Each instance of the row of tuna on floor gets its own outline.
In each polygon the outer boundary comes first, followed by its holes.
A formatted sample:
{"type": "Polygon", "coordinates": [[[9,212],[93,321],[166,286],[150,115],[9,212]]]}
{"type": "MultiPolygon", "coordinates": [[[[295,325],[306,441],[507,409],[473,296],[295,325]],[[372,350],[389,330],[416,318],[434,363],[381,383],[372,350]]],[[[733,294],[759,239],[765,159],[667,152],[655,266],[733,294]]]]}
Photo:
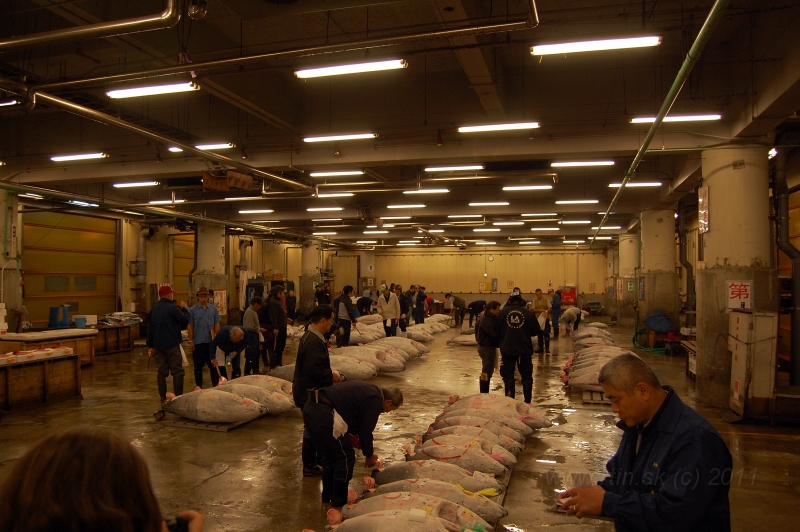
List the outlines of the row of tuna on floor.
{"type": "MultiPolygon", "coordinates": [[[[267,414],[280,414],[290,411],[295,406],[292,397],[292,387],[295,365],[289,364],[272,370],[269,375],[251,375],[238,378],[213,388],[198,390],[177,397],[168,393],[168,400],[164,407],[167,412],[197,421],[226,423],[246,422],[267,414]]],[[[404,371],[406,363],[431,351],[421,341],[433,341],[433,335],[450,329],[444,322],[448,319],[446,315],[434,315],[428,322],[408,327],[407,337],[386,337],[380,316],[359,318],[358,329],[351,337],[351,344],[357,340],[364,344],[331,349],[330,363],[332,368],[344,374],[348,379],[367,380],[380,374],[404,371]]],[[[302,328],[298,327],[290,331],[292,338],[303,334],[302,328]]]]}
{"type": "Polygon", "coordinates": [[[348,503],[340,512],[335,509],[329,510],[327,532],[448,532],[461,531],[492,532],[496,522],[508,512],[497,502],[507,486],[509,470],[516,464],[516,455],[524,449],[526,439],[533,434],[535,429],[552,426],[540,408],[501,395],[477,394],[463,398],[453,397],[425,434],[416,437],[414,443],[406,445],[407,461],[394,463],[376,470],[364,482],[364,493],[360,495],[351,490],[348,503]]]}

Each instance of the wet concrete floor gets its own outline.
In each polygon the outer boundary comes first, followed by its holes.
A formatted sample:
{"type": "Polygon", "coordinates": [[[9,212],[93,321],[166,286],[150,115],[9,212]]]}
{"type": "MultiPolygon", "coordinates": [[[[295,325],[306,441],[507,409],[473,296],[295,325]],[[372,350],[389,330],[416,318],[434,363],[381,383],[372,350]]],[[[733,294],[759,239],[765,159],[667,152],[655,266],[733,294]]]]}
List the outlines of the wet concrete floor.
{"type": "MultiPolygon", "coordinates": [[[[132,441],[146,459],[165,516],[191,507],[206,515],[206,531],[266,531],[299,532],[306,528],[321,532],[325,524],[325,508],[320,503],[320,479],[302,477],[300,455],[302,420],[298,410],[286,415],[264,417],[226,433],[192,430],[154,421],[150,414],[159,407],[154,370],[146,371],[146,349],[137,347],[133,352],[97,357],[94,367],[83,369],[83,399],[75,399],[10,413],[0,420],[0,482],[13,464],[32,444],[56,430],[79,424],[102,426],[117,430],[132,441]]],[[[550,526],[566,531],[590,530],[611,531],[613,524],[593,519],[581,520],[552,512],[556,490],[569,486],[572,473],[587,473],[594,479],[604,476],[606,461],[614,454],[621,435],[609,406],[583,404],[580,390],[566,391],[557,376],[571,349],[570,339],[561,338],[553,344],[551,357],[534,357],[535,400],[557,424],[532,436],[514,469],[504,503],[510,514],[500,521],[509,532],[528,531],[550,526]]],[[[695,405],[694,382],[684,376],[685,359],[643,354],[664,384],[671,384],[684,401],[696,408],[719,430],[732,452],[734,464],[730,497],[734,530],[795,529],[800,503],[800,426],[731,425],[719,418],[719,409],[695,405]]],[[[447,403],[450,394],[468,395],[477,392],[480,363],[475,347],[446,345],[453,333],[441,333],[430,346],[432,352],[408,363],[406,372],[381,376],[369,381],[377,385],[399,386],[406,396],[403,408],[382,416],[376,430],[376,452],[384,461],[403,460],[401,446],[420,434],[447,403]]],[[[618,346],[630,346],[631,329],[611,328],[618,346]]],[[[359,453],[355,480],[369,474],[359,453]]],[[[492,380],[493,393],[503,393],[497,372],[492,380]]],[[[193,389],[191,365],[186,375],[186,391],[193,389]]],[[[287,363],[293,362],[296,340],[289,347],[287,363]]]]}

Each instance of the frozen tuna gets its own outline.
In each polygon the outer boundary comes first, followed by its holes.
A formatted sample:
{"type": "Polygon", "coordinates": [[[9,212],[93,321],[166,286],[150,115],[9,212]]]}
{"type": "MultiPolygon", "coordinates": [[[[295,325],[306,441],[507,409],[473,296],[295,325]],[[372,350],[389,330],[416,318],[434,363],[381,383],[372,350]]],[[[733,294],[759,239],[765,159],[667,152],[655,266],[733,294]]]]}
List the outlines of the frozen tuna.
{"type": "Polygon", "coordinates": [[[437,420],[429,427],[429,432],[451,426],[468,426],[484,428],[498,435],[506,436],[515,440],[521,443],[525,442],[525,436],[514,430],[490,420],[474,416],[457,416],[444,419],[437,420]]]}
{"type": "Polygon", "coordinates": [[[184,417],[198,421],[228,423],[249,421],[267,413],[267,408],[254,401],[242,397],[233,393],[228,393],[212,388],[188,393],[175,397],[171,394],[167,394],[167,401],[164,406],[165,411],[184,417]]]}
{"type": "Polygon", "coordinates": [[[464,445],[459,446],[451,445],[444,446],[439,445],[424,447],[419,447],[415,453],[409,445],[404,447],[408,455],[407,460],[433,460],[455,464],[466,469],[496,475],[500,475],[507,472],[507,468],[492,456],[485,453],[480,447],[464,445]]]}
{"type": "Polygon", "coordinates": [[[273,414],[280,414],[291,410],[295,407],[293,401],[287,396],[280,392],[272,392],[260,387],[248,384],[240,383],[240,378],[215,388],[217,390],[238,395],[244,398],[254,401],[267,408],[268,413],[273,414]]]}
{"type": "Polygon", "coordinates": [[[456,337],[448,339],[446,343],[450,344],[465,345],[470,346],[474,346],[478,344],[475,338],[474,334],[463,334],[456,337]]]}
{"type": "Polygon", "coordinates": [[[466,426],[450,426],[427,433],[423,437],[423,441],[427,441],[439,437],[451,435],[469,437],[478,437],[484,440],[501,446],[513,454],[517,454],[524,449],[524,444],[508,437],[495,434],[485,428],[466,426]]]}
{"type": "Polygon", "coordinates": [[[393,492],[366,499],[353,505],[346,505],[341,512],[341,516],[346,520],[370,513],[388,510],[402,510],[423,509],[427,515],[438,517],[458,525],[463,529],[470,530],[478,529],[490,532],[494,530],[492,526],[479,516],[470,510],[451,501],[427,494],[404,492],[393,492]]]}
{"type": "Polygon", "coordinates": [[[241,384],[246,384],[260,387],[272,392],[281,393],[285,395],[292,395],[292,383],[280,378],[267,375],[249,375],[236,378],[236,383],[241,384]]]}
{"type": "Polygon", "coordinates": [[[440,446],[446,446],[450,445],[457,446],[476,446],[506,467],[511,467],[517,464],[517,460],[513,453],[498,444],[493,443],[485,439],[476,436],[458,435],[444,435],[439,437],[429,439],[425,442],[419,441],[418,443],[421,447],[440,446]]]}
{"type": "Polygon", "coordinates": [[[365,494],[365,498],[370,498],[387,493],[402,492],[421,493],[434,496],[451,501],[472,511],[486,521],[492,523],[507,515],[507,511],[499,504],[479,494],[467,493],[456,485],[450,483],[424,478],[415,478],[390,483],[378,487],[370,493],[365,494]]]}
{"type": "Polygon", "coordinates": [[[516,419],[533,429],[553,426],[551,422],[538,407],[511,398],[493,394],[477,394],[462,398],[451,397],[452,403],[443,410],[446,414],[466,408],[500,412],[516,419]]]}
{"type": "Polygon", "coordinates": [[[471,408],[457,410],[443,413],[437,416],[436,420],[444,419],[448,419],[461,416],[471,416],[491,420],[501,425],[512,429],[525,436],[529,436],[533,434],[533,430],[524,423],[500,410],[487,410],[471,408]]]}
{"type": "Polygon", "coordinates": [[[338,348],[331,350],[332,354],[344,356],[348,356],[355,359],[372,364],[382,373],[403,371],[405,367],[403,363],[381,351],[371,350],[358,346],[350,346],[348,347],[338,348]]]}
{"type": "Polygon", "coordinates": [[[383,511],[370,513],[349,519],[338,525],[329,525],[325,527],[325,532],[373,532],[377,531],[384,532],[462,532],[462,528],[458,525],[437,517],[426,515],[424,510],[387,510],[383,511]]]}
{"type": "Polygon", "coordinates": [[[456,465],[443,462],[427,460],[416,460],[418,461],[399,462],[393,463],[380,471],[374,470],[373,477],[378,485],[414,478],[428,478],[458,485],[467,490],[474,493],[484,490],[493,489],[492,496],[501,493],[503,489],[502,485],[492,476],[476,471],[472,473],[463,468],[456,465]]]}

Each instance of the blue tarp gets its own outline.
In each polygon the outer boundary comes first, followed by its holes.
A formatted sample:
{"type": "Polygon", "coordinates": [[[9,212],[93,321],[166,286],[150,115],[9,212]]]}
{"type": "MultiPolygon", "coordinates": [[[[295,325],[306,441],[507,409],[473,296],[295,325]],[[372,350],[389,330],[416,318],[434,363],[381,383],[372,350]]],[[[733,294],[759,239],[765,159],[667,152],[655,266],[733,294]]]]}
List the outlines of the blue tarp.
{"type": "Polygon", "coordinates": [[[644,321],[645,325],[650,329],[656,332],[666,334],[673,331],[673,327],[669,317],[662,312],[656,312],[645,318],[644,321]]]}

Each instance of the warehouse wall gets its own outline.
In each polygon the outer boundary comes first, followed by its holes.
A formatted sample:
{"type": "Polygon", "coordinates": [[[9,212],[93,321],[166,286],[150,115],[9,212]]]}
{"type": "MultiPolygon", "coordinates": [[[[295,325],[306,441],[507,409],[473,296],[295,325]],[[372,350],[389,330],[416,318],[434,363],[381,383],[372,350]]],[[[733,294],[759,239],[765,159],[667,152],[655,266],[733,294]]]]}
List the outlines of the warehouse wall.
{"type": "MultiPolygon", "coordinates": [[[[790,260],[782,251],[778,250],[777,265],[781,294],[781,305],[790,306],[791,288],[792,265],[790,260]]],[[[800,191],[791,194],[789,200],[789,230],[790,242],[800,250],[800,191]]],[[[785,360],[788,360],[791,353],[791,314],[781,314],[779,318],[778,355],[785,360]]],[[[800,157],[796,157],[787,161],[787,183],[790,189],[800,185],[800,157]]]]}

